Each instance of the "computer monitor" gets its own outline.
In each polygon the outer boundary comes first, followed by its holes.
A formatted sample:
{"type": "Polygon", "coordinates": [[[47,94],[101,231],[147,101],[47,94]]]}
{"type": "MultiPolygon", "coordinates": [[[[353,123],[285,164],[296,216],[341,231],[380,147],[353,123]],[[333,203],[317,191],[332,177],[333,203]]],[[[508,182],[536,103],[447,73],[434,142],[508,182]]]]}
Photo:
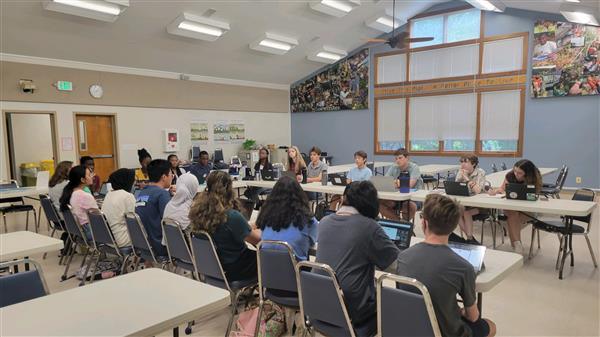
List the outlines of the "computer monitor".
{"type": "Polygon", "coordinates": [[[223,154],[223,150],[221,149],[215,149],[214,153],[214,157],[213,158],[215,163],[219,162],[223,162],[224,160],[223,154]]]}

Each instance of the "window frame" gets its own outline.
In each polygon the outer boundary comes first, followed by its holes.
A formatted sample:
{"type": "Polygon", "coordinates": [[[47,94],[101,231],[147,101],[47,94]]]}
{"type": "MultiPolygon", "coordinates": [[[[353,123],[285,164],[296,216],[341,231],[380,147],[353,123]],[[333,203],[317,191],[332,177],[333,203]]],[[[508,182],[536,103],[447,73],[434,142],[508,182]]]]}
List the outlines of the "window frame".
{"type": "Polygon", "coordinates": [[[415,22],[430,19],[437,17],[443,17],[443,30],[442,43],[435,44],[423,46],[413,47],[412,44],[409,47],[411,50],[430,47],[449,44],[460,43],[464,41],[468,41],[481,40],[483,33],[483,29],[482,29],[484,17],[484,11],[469,6],[465,8],[460,8],[454,9],[447,11],[435,12],[428,15],[419,16],[409,19],[409,32],[412,36],[413,26],[415,22]],[[479,24],[480,28],[478,34],[478,36],[470,39],[448,42],[448,17],[459,13],[470,12],[468,11],[479,12],[480,16],[479,24]]]}

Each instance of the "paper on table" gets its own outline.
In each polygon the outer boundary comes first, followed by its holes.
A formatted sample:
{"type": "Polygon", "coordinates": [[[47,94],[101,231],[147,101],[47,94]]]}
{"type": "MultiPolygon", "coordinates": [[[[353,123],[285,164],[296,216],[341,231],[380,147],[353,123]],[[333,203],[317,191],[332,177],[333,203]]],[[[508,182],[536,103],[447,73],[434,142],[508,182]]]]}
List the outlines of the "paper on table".
{"type": "Polygon", "coordinates": [[[36,184],[36,188],[47,188],[49,183],[49,171],[40,171],[37,173],[36,184]]]}

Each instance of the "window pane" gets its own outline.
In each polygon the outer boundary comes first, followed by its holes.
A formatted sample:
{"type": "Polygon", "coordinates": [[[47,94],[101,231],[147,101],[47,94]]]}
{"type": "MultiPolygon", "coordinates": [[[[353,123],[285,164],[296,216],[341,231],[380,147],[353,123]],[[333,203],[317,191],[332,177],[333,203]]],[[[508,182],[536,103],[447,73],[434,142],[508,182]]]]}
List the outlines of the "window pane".
{"type": "Polygon", "coordinates": [[[494,140],[482,140],[481,143],[482,147],[482,151],[489,152],[516,152],[517,148],[518,140],[502,140],[496,139],[494,140]]]}
{"type": "Polygon", "coordinates": [[[412,21],[411,30],[411,37],[435,37],[432,41],[413,43],[411,44],[411,48],[414,48],[444,43],[444,16],[438,16],[436,17],[428,18],[412,21]]]}
{"type": "Polygon", "coordinates": [[[455,139],[451,140],[444,140],[444,150],[446,151],[450,151],[471,152],[475,150],[475,141],[473,140],[459,139],[455,139]]]}
{"type": "Polygon", "coordinates": [[[439,149],[439,142],[436,140],[419,140],[417,141],[412,141],[410,142],[411,146],[411,151],[438,151],[439,149]]]}
{"type": "Polygon", "coordinates": [[[447,22],[446,33],[447,38],[446,42],[448,43],[478,38],[480,34],[480,11],[476,10],[472,10],[448,15],[447,22]]]}
{"type": "Polygon", "coordinates": [[[404,142],[402,141],[381,141],[383,142],[379,142],[379,149],[383,151],[394,151],[405,147],[404,142]]]}

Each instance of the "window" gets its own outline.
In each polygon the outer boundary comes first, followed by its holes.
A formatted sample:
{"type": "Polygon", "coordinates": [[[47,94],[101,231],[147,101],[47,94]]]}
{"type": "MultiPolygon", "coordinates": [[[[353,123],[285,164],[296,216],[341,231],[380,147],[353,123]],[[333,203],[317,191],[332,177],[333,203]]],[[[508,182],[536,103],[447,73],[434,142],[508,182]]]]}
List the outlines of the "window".
{"type": "Polygon", "coordinates": [[[377,146],[380,151],[394,151],[400,148],[405,148],[405,142],[406,100],[403,98],[397,98],[393,99],[382,99],[376,100],[376,107],[378,134],[378,141],[377,146]]]}
{"type": "Polygon", "coordinates": [[[434,40],[424,42],[412,43],[410,48],[415,48],[474,39],[480,38],[480,24],[481,14],[479,10],[475,9],[448,13],[443,15],[431,16],[419,19],[411,20],[411,24],[410,29],[411,33],[411,37],[434,37],[434,40]]]}
{"type": "Polygon", "coordinates": [[[482,152],[516,152],[518,149],[518,142],[520,130],[521,102],[521,90],[511,90],[505,91],[485,92],[481,94],[481,128],[480,132],[482,152]]]}

